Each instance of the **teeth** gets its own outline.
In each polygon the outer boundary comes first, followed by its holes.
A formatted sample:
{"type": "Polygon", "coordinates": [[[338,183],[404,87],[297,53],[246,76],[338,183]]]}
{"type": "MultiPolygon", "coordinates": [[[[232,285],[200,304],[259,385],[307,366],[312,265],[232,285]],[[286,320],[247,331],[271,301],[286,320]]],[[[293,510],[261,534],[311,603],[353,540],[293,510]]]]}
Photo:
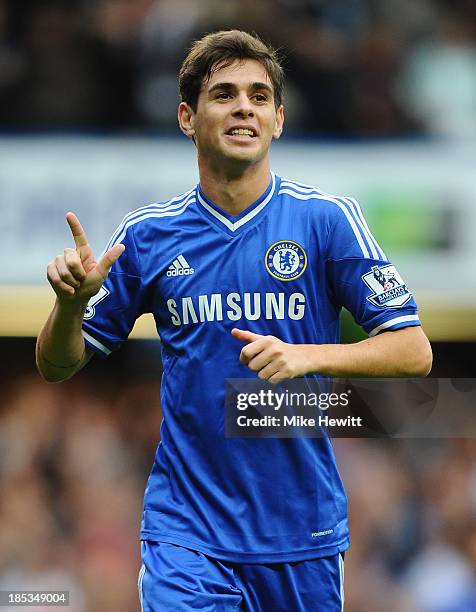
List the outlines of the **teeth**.
{"type": "Polygon", "coordinates": [[[252,136],[254,135],[252,131],[248,129],[235,129],[231,131],[232,136],[233,135],[245,135],[252,136]]]}

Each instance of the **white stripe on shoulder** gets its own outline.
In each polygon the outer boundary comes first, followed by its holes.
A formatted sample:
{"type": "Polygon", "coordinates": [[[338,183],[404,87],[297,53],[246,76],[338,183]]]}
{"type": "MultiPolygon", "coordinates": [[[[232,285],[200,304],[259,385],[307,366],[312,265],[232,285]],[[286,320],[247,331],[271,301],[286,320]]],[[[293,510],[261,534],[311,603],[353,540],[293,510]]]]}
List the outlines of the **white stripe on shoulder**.
{"type": "Polygon", "coordinates": [[[291,187],[303,193],[310,192],[316,192],[323,193],[315,187],[305,184],[294,181],[287,180],[282,178],[281,182],[281,186],[291,187]]]}
{"type": "Polygon", "coordinates": [[[369,336],[374,336],[384,329],[388,329],[398,324],[408,322],[419,321],[418,315],[407,315],[403,316],[397,317],[383,323],[369,332],[369,336]]]}
{"type": "Polygon", "coordinates": [[[180,203],[180,205],[174,205],[162,211],[157,211],[148,207],[143,210],[140,215],[132,218],[125,223],[121,225],[115,233],[114,240],[111,240],[105,250],[107,250],[116,244],[120,243],[126,234],[128,228],[148,218],[160,218],[180,215],[186,210],[188,206],[196,201],[195,195],[193,192],[188,198],[180,203]],[[120,228],[120,233],[117,232],[120,228]]]}
{"type": "Polygon", "coordinates": [[[85,339],[91,344],[100,350],[106,355],[110,355],[112,351],[110,350],[92,336],[86,332],[87,331],[82,330],[82,334],[85,339]]]}
{"type": "Polygon", "coordinates": [[[377,257],[378,260],[380,258],[386,261],[388,261],[387,257],[374,237],[370,230],[363,214],[360,206],[356,199],[348,197],[347,200],[352,203],[356,212],[358,218],[360,219],[361,225],[364,229],[369,240],[372,241],[380,257],[377,257]]]}
{"type": "Polygon", "coordinates": [[[143,214],[147,211],[164,211],[179,208],[186,199],[195,191],[195,187],[183,194],[175,197],[163,203],[156,203],[140,207],[125,215],[118,227],[112,235],[106,248],[106,252],[115,243],[117,235],[121,233],[124,226],[130,219],[143,214]]]}
{"type": "Polygon", "coordinates": [[[352,214],[349,210],[348,206],[338,199],[334,197],[322,194],[316,190],[313,192],[303,193],[299,193],[289,188],[280,188],[279,194],[287,194],[301,200],[305,200],[316,199],[329,201],[337,205],[343,212],[356,238],[364,257],[370,259],[370,254],[366,244],[352,214]]]}
{"type": "MultiPolygon", "coordinates": [[[[286,187],[294,189],[299,193],[310,195],[314,193],[318,194],[328,200],[335,202],[336,200],[342,202],[349,210],[355,222],[360,229],[359,232],[361,238],[365,238],[367,244],[363,252],[368,252],[367,246],[369,247],[373,258],[388,261],[385,254],[372,234],[364,217],[359,204],[354,198],[348,197],[341,197],[324,192],[323,191],[305,184],[287,180],[281,180],[281,187],[286,187]]],[[[288,191],[280,190],[280,193],[288,193],[288,191]]]]}
{"type": "Polygon", "coordinates": [[[363,236],[364,237],[372,255],[373,259],[380,259],[380,253],[378,253],[375,244],[363,223],[361,217],[358,215],[357,210],[358,205],[354,205],[354,201],[349,198],[339,198],[345,205],[347,205],[357,224],[359,226],[363,236]]]}

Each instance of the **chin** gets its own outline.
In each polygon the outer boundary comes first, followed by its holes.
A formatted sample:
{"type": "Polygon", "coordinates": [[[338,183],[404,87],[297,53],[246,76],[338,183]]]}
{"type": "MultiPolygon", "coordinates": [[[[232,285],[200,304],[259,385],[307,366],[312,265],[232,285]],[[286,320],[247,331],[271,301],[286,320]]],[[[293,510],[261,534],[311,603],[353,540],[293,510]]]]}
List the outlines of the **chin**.
{"type": "Polygon", "coordinates": [[[224,156],[229,160],[233,160],[244,162],[253,162],[261,157],[261,151],[257,151],[256,149],[239,149],[235,148],[231,150],[227,148],[224,152],[224,156]]]}
{"type": "Polygon", "coordinates": [[[234,159],[238,161],[247,161],[251,162],[255,161],[258,157],[256,153],[252,152],[231,152],[226,155],[227,159],[234,159]]]}

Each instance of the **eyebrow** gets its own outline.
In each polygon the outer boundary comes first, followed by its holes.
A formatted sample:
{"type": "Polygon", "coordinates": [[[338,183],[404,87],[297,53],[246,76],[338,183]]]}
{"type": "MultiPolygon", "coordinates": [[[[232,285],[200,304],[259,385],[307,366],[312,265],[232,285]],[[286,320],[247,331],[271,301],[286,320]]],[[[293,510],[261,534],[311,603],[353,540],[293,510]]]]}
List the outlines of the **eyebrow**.
{"type": "MultiPolygon", "coordinates": [[[[208,91],[208,94],[220,89],[225,90],[232,90],[237,88],[236,83],[226,82],[218,82],[212,85],[208,91]]],[[[254,91],[259,90],[265,90],[272,94],[273,94],[273,89],[267,83],[261,82],[254,82],[249,85],[249,89],[254,91]]]]}

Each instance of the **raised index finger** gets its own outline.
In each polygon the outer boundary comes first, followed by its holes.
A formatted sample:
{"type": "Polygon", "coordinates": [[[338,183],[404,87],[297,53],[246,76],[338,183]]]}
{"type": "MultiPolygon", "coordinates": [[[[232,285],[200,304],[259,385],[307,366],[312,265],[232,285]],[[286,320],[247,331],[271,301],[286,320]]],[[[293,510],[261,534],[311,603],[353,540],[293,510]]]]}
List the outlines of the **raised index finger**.
{"type": "Polygon", "coordinates": [[[87,245],[88,243],[87,237],[85,232],[79,220],[76,215],[72,212],[68,212],[66,215],[66,219],[67,221],[74,239],[76,247],[79,248],[87,245]]]}

